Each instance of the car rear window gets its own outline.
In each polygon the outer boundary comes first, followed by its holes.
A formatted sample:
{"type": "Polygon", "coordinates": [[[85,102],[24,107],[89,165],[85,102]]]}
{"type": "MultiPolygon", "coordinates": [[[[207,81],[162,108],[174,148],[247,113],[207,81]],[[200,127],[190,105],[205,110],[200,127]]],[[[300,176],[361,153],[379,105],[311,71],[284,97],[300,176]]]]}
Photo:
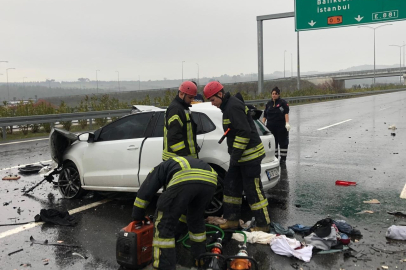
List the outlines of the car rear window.
{"type": "MultiPolygon", "coordinates": [[[[206,114],[198,112],[192,112],[192,116],[193,120],[197,125],[197,132],[196,130],[197,135],[204,134],[213,131],[216,127],[206,114]]],[[[156,126],[153,133],[151,137],[163,137],[164,127],[164,118],[165,114],[161,113],[157,121],[156,126]]]]}
{"type": "Polygon", "coordinates": [[[267,127],[260,121],[258,120],[254,120],[255,126],[256,124],[257,131],[260,136],[267,135],[271,133],[267,127]]]}

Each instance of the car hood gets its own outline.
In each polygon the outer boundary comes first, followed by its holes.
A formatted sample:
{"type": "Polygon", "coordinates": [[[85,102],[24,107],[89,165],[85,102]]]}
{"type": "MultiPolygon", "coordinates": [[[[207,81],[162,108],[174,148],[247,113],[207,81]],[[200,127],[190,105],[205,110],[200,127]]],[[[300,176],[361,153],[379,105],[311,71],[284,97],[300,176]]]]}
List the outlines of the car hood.
{"type": "Polygon", "coordinates": [[[57,128],[53,128],[50,134],[49,138],[51,157],[58,165],[58,167],[62,165],[63,159],[63,155],[68,147],[73,143],[78,140],[77,135],[68,131],[61,129],[57,128]]]}

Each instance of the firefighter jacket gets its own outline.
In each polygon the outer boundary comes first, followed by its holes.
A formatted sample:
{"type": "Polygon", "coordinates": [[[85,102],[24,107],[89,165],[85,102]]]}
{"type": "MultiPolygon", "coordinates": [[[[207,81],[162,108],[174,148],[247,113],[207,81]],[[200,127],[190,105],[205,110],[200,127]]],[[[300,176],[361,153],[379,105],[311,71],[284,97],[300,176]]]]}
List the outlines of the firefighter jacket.
{"type": "Polygon", "coordinates": [[[264,111],[264,116],[267,120],[267,126],[273,128],[281,127],[285,127],[286,122],[285,119],[285,115],[289,113],[289,106],[287,102],[283,99],[279,98],[276,100],[270,100],[266,105],[266,107],[264,111]]]}
{"type": "Polygon", "coordinates": [[[137,193],[137,196],[135,200],[132,215],[135,220],[142,220],[145,215],[145,210],[153,198],[160,188],[163,188],[163,192],[170,192],[181,185],[200,184],[212,185],[217,186],[217,174],[208,164],[201,160],[188,157],[175,157],[161,163],[150,172],[137,193]]]}
{"type": "Polygon", "coordinates": [[[172,157],[181,156],[190,156],[198,159],[197,153],[199,148],[196,139],[197,124],[193,120],[189,108],[191,105],[186,104],[178,95],[171,103],[167,109],[165,114],[164,131],[163,150],[162,159],[165,161],[172,157]]]}
{"type": "Polygon", "coordinates": [[[228,151],[231,157],[230,158],[231,165],[245,164],[245,163],[256,160],[261,160],[265,155],[264,147],[260,138],[257,132],[255,124],[247,107],[242,101],[235,97],[230,95],[230,93],[226,93],[220,107],[223,113],[223,128],[225,132],[230,129],[226,135],[227,139],[228,151]]]}

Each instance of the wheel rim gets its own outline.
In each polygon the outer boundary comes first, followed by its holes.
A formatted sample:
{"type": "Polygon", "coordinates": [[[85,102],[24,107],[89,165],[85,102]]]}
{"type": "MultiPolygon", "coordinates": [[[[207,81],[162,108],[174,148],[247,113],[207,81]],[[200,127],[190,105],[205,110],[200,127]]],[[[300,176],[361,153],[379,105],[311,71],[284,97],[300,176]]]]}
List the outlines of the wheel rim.
{"type": "Polygon", "coordinates": [[[65,167],[61,172],[58,181],[58,187],[60,191],[61,194],[66,198],[72,198],[74,197],[80,192],[81,186],[78,170],[72,167],[65,167]]]}
{"type": "Polygon", "coordinates": [[[219,183],[217,186],[216,190],[209,205],[206,209],[206,214],[212,214],[217,212],[222,208],[223,202],[223,187],[222,183],[219,183]]]}

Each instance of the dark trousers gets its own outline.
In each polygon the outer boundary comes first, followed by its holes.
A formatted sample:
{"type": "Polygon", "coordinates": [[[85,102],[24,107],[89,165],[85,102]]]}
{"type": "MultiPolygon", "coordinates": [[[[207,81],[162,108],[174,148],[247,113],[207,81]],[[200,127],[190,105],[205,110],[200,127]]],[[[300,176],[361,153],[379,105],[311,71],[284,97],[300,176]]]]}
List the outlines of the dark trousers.
{"type": "Polygon", "coordinates": [[[217,186],[206,184],[194,184],[190,183],[171,187],[160,196],[157,203],[157,209],[154,227],[153,253],[154,257],[153,267],[157,269],[176,269],[176,260],[175,237],[176,227],[182,214],[186,213],[186,217],[191,243],[191,252],[195,259],[201,254],[206,252],[206,233],[204,218],[205,209],[210,202],[217,186]]]}
{"type": "Polygon", "coordinates": [[[289,139],[289,133],[286,129],[285,126],[269,126],[268,128],[271,132],[273,135],[275,139],[275,157],[277,158],[279,157],[278,153],[279,147],[280,149],[280,154],[281,160],[286,160],[288,151],[289,139]]]}
{"type": "Polygon", "coordinates": [[[244,191],[252,212],[254,214],[257,226],[265,226],[270,223],[268,201],[266,198],[264,193],[260,176],[261,173],[260,160],[256,162],[252,162],[248,165],[234,166],[230,166],[224,180],[224,197],[223,201],[224,213],[224,218],[231,221],[239,221],[241,214],[242,195],[244,191]]]}

